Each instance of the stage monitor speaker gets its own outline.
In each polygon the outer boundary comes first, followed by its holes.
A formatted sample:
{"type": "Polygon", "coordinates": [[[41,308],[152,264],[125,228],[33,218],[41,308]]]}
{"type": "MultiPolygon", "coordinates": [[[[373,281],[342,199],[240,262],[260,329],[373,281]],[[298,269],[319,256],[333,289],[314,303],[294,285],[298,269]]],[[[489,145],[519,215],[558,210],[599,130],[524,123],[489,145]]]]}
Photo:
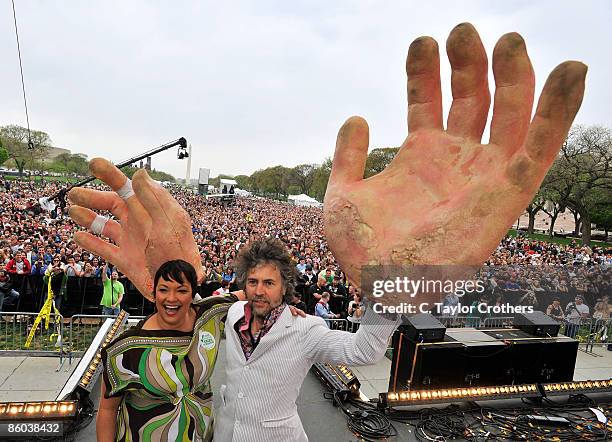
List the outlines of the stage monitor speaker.
{"type": "Polygon", "coordinates": [[[535,336],[557,336],[560,329],[560,323],[543,312],[539,311],[535,311],[531,313],[515,314],[513,326],[535,336]]]}
{"type": "Polygon", "coordinates": [[[407,318],[406,323],[399,327],[404,333],[406,337],[414,342],[435,342],[444,340],[446,328],[439,320],[429,313],[420,313],[407,318]]]}
{"type": "Polygon", "coordinates": [[[551,337],[536,337],[518,329],[500,329],[483,331],[470,329],[447,329],[443,342],[427,342],[417,343],[407,337],[403,330],[398,330],[393,337],[393,352],[389,388],[391,392],[432,388],[451,388],[549,382],[563,382],[572,381],[578,348],[578,341],[565,336],[551,337]]]}

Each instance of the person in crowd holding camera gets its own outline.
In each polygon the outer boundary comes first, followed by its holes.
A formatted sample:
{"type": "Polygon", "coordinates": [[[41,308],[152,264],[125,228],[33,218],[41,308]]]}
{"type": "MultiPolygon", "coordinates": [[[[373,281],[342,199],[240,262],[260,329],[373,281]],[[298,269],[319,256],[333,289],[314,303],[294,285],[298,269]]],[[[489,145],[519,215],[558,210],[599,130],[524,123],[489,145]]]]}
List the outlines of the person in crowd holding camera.
{"type": "Polygon", "coordinates": [[[75,258],[74,256],[69,256],[65,265],[64,266],[64,271],[67,277],[78,277],[82,276],[83,273],[80,265],[76,263],[75,258]]]}
{"type": "Polygon", "coordinates": [[[38,258],[32,265],[31,272],[30,274],[34,276],[44,276],[46,266],[43,261],[42,258],[38,258]]]}
{"type": "Polygon", "coordinates": [[[95,271],[91,263],[87,261],[84,265],[83,271],[81,276],[85,278],[95,278],[95,271]]]}
{"type": "Polygon", "coordinates": [[[584,302],[584,298],[580,295],[576,295],[574,302],[568,303],[565,310],[566,322],[566,335],[574,339],[580,327],[581,320],[589,317],[590,311],[589,307],[584,302]]]}
{"type": "Polygon", "coordinates": [[[316,284],[316,282],[318,278],[317,273],[313,272],[313,268],[312,264],[306,264],[304,272],[301,278],[303,281],[307,291],[308,290],[309,290],[312,285],[316,284]]]}
{"type": "Polygon", "coordinates": [[[607,297],[597,298],[592,317],[597,320],[604,321],[610,319],[610,315],[609,306],[608,302],[607,297]]]}

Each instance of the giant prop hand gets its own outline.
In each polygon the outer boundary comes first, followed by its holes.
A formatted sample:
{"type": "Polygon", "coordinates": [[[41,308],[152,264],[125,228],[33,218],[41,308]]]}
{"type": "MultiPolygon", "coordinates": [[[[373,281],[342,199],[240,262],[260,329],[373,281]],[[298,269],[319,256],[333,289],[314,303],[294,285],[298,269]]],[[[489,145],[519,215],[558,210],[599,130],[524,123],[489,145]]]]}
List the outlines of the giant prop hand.
{"type": "Polygon", "coordinates": [[[443,126],[438,47],[436,41],[423,36],[411,44],[406,62],[408,98],[408,135],[396,156],[383,172],[363,180],[368,147],[368,125],[362,118],[352,117],[340,128],[324,208],[325,233],[330,247],[341,266],[355,283],[360,283],[360,271],[364,265],[457,264],[479,266],[488,258],[512,224],[531,201],[560,148],[582,101],[586,66],[578,62],[564,62],[552,71],[542,91],[535,115],[531,119],[534,91],[534,74],[523,39],[516,33],[505,34],[498,42],[493,53],[493,70],[496,86],[489,144],[480,144],[490,106],[487,58],[483,45],[474,27],[466,23],[454,28],[447,41],[447,52],[451,64],[453,101],[445,131],[443,126]]]}
{"type": "Polygon", "coordinates": [[[101,191],[85,188],[74,188],[69,193],[69,198],[74,205],[70,208],[70,215],[78,224],[110,239],[114,244],[86,232],[76,232],[75,241],[83,248],[102,257],[118,267],[135,285],[146,298],[152,300],[153,276],[163,262],[174,259],[183,259],[194,265],[200,282],[203,278],[203,271],[199,254],[192,232],[190,219],[187,213],[167,191],[149,177],[145,170],[140,170],[135,173],[132,182],[119,170],[105,159],[95,158],[89,163],[92,174],[111,187],[113,192],[101,191]],[[110,211],[118,220],[108,220],[96,214],[93,210],[110,211]]]}

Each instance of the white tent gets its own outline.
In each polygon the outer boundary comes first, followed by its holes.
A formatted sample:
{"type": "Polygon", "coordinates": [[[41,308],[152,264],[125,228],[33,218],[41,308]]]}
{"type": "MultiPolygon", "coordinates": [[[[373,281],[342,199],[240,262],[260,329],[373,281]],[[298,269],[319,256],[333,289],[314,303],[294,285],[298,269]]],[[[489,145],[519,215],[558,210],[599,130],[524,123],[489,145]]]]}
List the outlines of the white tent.
{"type": "Polygon", "coordinates": [[[237,182],[235,180],[229,179],[225,179],[221,178],[220,181],[220,186],[227,185],[228,187],[234,185],[232,186],[237,186],[237,182]]]}
{"type": "Polygon", "coordinates": [[[319,207],[322,205],[317,200],[305,194],[301,194],[299,195],[290,195],[288,198],[289,202],[290,202],[297,206],[312,206],[319,207]]]}
{"type": "Polygon", "coordinates": [[[242,197],[248,197],[252,196],[252,193],[246,190],[241,189],[239,188],[235,188],[235,194],[242,197]]]}

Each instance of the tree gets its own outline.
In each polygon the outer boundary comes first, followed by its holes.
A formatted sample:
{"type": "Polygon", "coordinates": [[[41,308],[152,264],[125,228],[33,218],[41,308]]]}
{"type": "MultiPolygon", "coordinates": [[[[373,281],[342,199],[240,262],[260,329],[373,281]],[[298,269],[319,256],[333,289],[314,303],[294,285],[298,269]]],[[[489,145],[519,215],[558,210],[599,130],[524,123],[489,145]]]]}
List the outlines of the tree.
{"type": "Polygon", "coordinates": [[[309,194],[311,188],[314,180],[315,170],[316,172],[317,166],[314,164],[301,164],[291,169],[290,178],[290,182],[292,186],[296,186],[294,190],[300,193],[309,194]]]}
{"type": "MultiPolygon", "coordinates": [[[[152,179],[159,181],[163,181],[176,182],[176,179],[171,175],[165,172],[154,170],[146,171],[152,179]]],[[[133,177],[134,173],[140,169],[139,167],[130,167],[128,166],[121,169],[124,174],[129,178],[133,177]]]]}
{"type": "Polygon", "coordinates": [[[320,166],[318,166],[314,173],[313,183],[311,187],[311,192],[309,195],[313,197],[319,201],[323,201],[324,199],[327,186],[331,172],[332,162],[331,158],[327,157],[324,161],[320,166]]]}
{"type": "Polygon", "coordinates": [[[534,232],[535,219],[535,215],[544,208],[546,201],[542,193],[538,191],[534,197],[532,201],[526,209],[529,217],[528,227],[527,234],[533,234],[534,232]]]}
{"type": "Polygon", "coordinates": [[[2,165],[9,157],[8,151],[4,148],[2,144],[2,140],[0,138],[0,165],[2,165]]]}
{"type": "Polygon", "coordinates": [[[574,220],[574,227],[573,236],[577,238],[580,234],[581,228],[581,220],[579,212],[572,207],[568,207],[568,209],[573,216],[574,220]]]}
{"type": "Polygon", "coordinates": [[[378,148],[374,149],[369,153],[366,161],[365,172],[365,176],[366,178],[377,174],[383,171],[387,166],[393,159],[399,150],[399,147],[388,147],[384,148],[378,148]]]}
{"type": "Polygon", "coordinates": [[[275,198],[285,198],[288,194],[289,186],[291,185],[290,180],[292,169],[280,165],[258,170],[251,175],[250,182],[252,190],[258,194],[275,198]]]}
{"type": "Polygon", "coordinates": [[[612,191],[600,191],[595,197],[599,201],[595,205],[591,213],[591,220],[596,224],[599,229],[603,229],[605,233],[604,241],[607,241],[609,232],[612,228],[612,191]]]}
{"type": "Polygon", "coordinates": [[[88,161],[82,156],[83,155],[66,153],[61,153],[54,158],[53,161],[49,167],[50,170],[64,174],[69,173],[81,176],[89,175],[88,161]]]}
{"type": "Polygon", "coordinates": [[[72,155],[69,153],[62,153],[58,155],[53,159],[53,162],[58,164],[62,166],[64,171],[68,172],[69,168],[69,164],[71,160],[72,155]]]}
{"type": "Polygon", "coordinates": [[[76,154],[70,155],[69,170],[72,172],[80,176],[85,176],[89,175],[89,171],[88,162],[83,156],[76,154]]]}
{"type": "Polygon", "coordinates": [[[159,171],[154,169],[150,171],[148,171],[148,172],[151,177],[155,180],[164,182],[165,181],[171,182],[172,183],[176,182],[176,179],[172,175],[162,171],[159,171]]]}
{"type": "Polygon", "coordinates": [[[238,175],[234,177],[234,179],[237,183],[238,188],[246,190],[251,190],[250,187],[251,189],[250,177],[246,175],[238,175]]]}
{"type": "Polygon", "coordinates": [[[547,174],[543,182],[539,193],[542,195],[546,202],[542,210],[551,218],[548,234],[552,237],[554,232],[554,228],[558,215],[566,209],[568,204],[568,199],[572,189],[573,183],[573,177],[569,176],[566,169],[558,159],[553,165],[547,174]]]}
{"type": "Polygon", "coordinates": [[[576,126],[570,132],[561,150],[559,161],[561,165],[566,171],[566,178],[573,181],[571,191],[567,199],[568,207],[574,211],[575,220],[579,214],[581,224],[582,244],[590,245],[592,215],[596,213],[601,205],[601,194],[612,189],[612,133],[610,129],[597,126],[588,127],[576,126]]]}
{"type": "Polygon", "coordinates": [[[51,145],[51,139],[47,133],[40,131],[32,130],[30,139],[34,145],[31,150],[28,145],[28,130],[20,126],[14,125],[0,127],[0,137],[8,152],[9,158],[13,160],[22,177],[25,166],[29,163],[32,168],[36,160],[40,160],[46,156],[51,145]]]}

